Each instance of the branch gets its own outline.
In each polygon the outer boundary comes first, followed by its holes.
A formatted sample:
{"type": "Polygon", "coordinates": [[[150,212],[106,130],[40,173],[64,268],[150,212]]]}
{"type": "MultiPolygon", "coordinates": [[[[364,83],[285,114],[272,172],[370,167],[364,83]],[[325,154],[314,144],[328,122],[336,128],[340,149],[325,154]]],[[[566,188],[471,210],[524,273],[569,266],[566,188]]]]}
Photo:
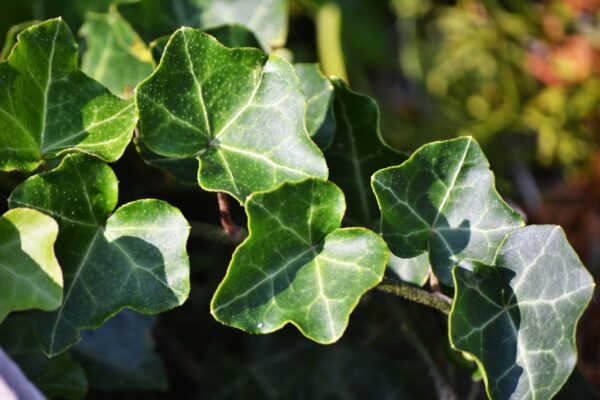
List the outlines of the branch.
{"type": "Polygon", "coordinates": [[[222,226],[225,232],[229,237],[234,244],[238,244],[243,235],[242,234],[243,230],[232,220],[227,194],[218,191],[217,196],[221,221],[222,226]]]}
{"type": "Polygon", "coordinates": [[[377,287],[378,290],[398,296],[436,309],[448,315],[451,309],[452,301],[450,298],[440,293],[431,293],[411,285],[388,278],[384,278],[382,282],[377,287]]]}

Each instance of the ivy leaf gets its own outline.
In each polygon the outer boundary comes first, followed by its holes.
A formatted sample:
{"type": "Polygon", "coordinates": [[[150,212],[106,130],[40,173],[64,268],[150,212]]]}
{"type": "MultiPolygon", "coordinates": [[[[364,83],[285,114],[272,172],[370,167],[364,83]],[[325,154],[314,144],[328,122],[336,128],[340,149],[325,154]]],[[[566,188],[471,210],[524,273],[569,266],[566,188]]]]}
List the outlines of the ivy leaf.
{"type": "Polygon", "coordinates": [[[341,187],[348,198],[349,207],[345,217],[345,222],[350,225],[358,225],[368,227],[377,227],[378,217],[377,205],[369,187],[371,175],[380,169],[406,160],[406,156],[394,150],[385,144],[379,128],[379,110],[375,101],[368,96],[352,91],[342,80],[335,78],[333,84],[335,88],[334,103],[334,110],[337,126],[334,141],[326,153],[330,167],[330,179],[341,187]]]}
{"type": "Polygon", "coordinates": [[[82,333],[82,341],[73,350],[76,359],[80,361],[89,379],[90,388],[106,391],[131,390],[166,390],[168,386],[166,372],[161,360],[153,351],[153,343],[150,330],[155,321],[155,317],[141,315],[129,310],[124,310],[96,331],[86,331],[82,333]]]}
{"type": "Polygon", "coordinates": [[[403,281],[421,287],[425,285],[429,276],[429,260],[428,253],[425,252],[415,257],[406,259],[398,257],[392,254],[388,263],[388,268],[403,281]]]}
{"type": "Polygon", "coordinates": [[[228,49],[206,34],[190,28],[181,28],[171,38],[159,65],[153,74],[138,86],[136,98],[140,116],[140,136],[145,146],[153,152],[165,157],[182,158],[197,156],[200,161],[198,181],[205,190],[227,192],[243,203],[248,195],[257,191],[273,189],[284,181],[299,180],[313,176],[326,178],[327,169],[323,156],[308,136],[304,122],[304,96],[297,77],[291,65],[277,56],[268,57],[256,49],[228,49]]]}
{"type": "Polygon", "coordinates": [[[333,113],[333,85],[322,73],[317,64],[300,63],[294,65],[296,72],[300,79],[306,99],[306,124],[308,132],[312,139],[322,150],[326,150],[331,144],[336,128],[336,123],[333,113]]]}
{"type": "Polygon", "coordinates": [[[58,226],[52,218],[34,210],[22,208],[9,211],[0,217],[0,292],[0,322],[12,311],[24,310],[33,308],[45,310],[53,310],[60,306],[63,295],[63,279],[61,269],[54,253],[54,245],[58,232],[58,226]]]}
{"type": "Polygon", "coordinates": [[[115,161],[121,156],[130,140],[137,120],[133,102],[119,99],[102,86],[78,70],[77,63],[77,46],[67,25],[60,19],[53,19],[27,29],[19,34],[17,43],[8,59],[0,64],[0,170],[8,171],[15,170],[33,171],[44,159],[55,158],[67,152],[81,152],[90,154],[109,162],[115,161]]]}
{"type": "Polygon", "coordinates": [[[431,265],[436,276],[445,284],[452,285],[451,270],[453,264],[462,259],[470,258],[488,264],[493,261],[498,248],[506,235],[524,223],[519,215],[506,204],[495,190],[494,179],[486,159],[478,144],[471,138],[466,137],[446,141],[430,143],[420,148],[403,164],[381,170],[373,175],[372,186],[381,210],[381,228],[383,236],[393,253],[402,258],[411,258],[428,251],[431,265]]]}
{"type": "Polygon", "coordinates": [[[84,37],[86,41],[86,50],[83,56],[81,69],[88,75],[104,85],[114,93],[125,97],[129,97],[138,83],[147,77],[154,70],[154,64],[151,52],[143,41],[125,19],[120,15],[115,6],[111,6],[108,13],[87,13],[84,23],[79,32],[80,36],[84,37]]]}
{"type": "Polygon", "coordinates": [[[211,306],[211,312],[219,322],[253,333],[268,333],[278,330],[289,322],[295,325],[306,337],[323,344],[332,343],[341,337],[347,325],[350,314],[363,294],[381,281],[389,253],[385,244],[379,236],[363,228],[339,229],[345,206],[343,192],[332,183],[315,179],[309,179],[301,182],[285,183],[274,191],[252,194],[246,205],[250,236],[236,249],[225,277],[215,294],[211,306]]]}
{"type": "MultiPolygon", "coordinates": [[[[198,162],[197,157],[193,156],[189,157],[170,157],[162,156],[151,151],[144,143],[142,138],[138,137],[134,139],[139,154],[146,163],[152,166],[168,172],[180,183],[188,185],[198,185],[198,180],[197,176],[198,162]]],[[[232,24],[234,25],[226,25],[203,31],[214,37],[220,42],[227,47],[233,48],[238,47],[251,47],[260,48],[260,45],[252,32],[240,25],[232,24]]],[[[170,36],[164,36],[157,39],[150,44],[153,56],[156,62],[160,62],[160,59],[169,40],[170,36]]]]}
{"type": "Polygon", "coordinates": [[[510,234],[498,254],[494,268],[474,262],[470,265],[471,269],[455,267],[453,271],[456,289],[454,303],[449,322],[451,343],[455,348],[472,354],[483,372],[488,394],[492,399],[552,398],[567,380],[576,363],[575,333],[577,322],[590,301],[594,285],[593,280],[569,244],[561,228],[556,226],[529,226],[515,231],[510,234]]]}
{"type": "Polygon", "coordinates": [[[69,352],[65,352],[53,358],[46,357],[39,348],[38,343],[25,315],[10,315],[2,325],[0,332],[0,346],[18,365],[26,376],[49,398],[56,398],[74,400],[82,399],[86,393],[88,388],[87,380],[84,372],[80,365],[74,360],[69,352]]]}
{"type": "Polygon", "coordinates": [[[287,21],[288,17],[287,12],[287,0],[261,0],[250,2],[246,0],[203,0],[203,10],[200,16],[200,23],[202,28],[211,28],[225,24],[231,24],[235,23],[247,26],[251,31],[255,33],[263,48],[268,51],[275,48],[281,47],[285,44],[287,35],[287,21]]]}
{"type": "MultiPolygon", "coordinates": [[[[260,44],[252,31],[248,30],[245,26],[237,24],[226,24],[209,29],[204,29],[203,32],[212,36],[225,46],[230,48],[245,47],[261,48],[260,44]]],[[[170,36],[166,35],[156,39],[150,43],[150,48],[152,52],[154,60],[157,64],[159,62],[170,38],[170,36]]]]}
{"type": "Polygon", "coordinates": [[[56,355],[79,341],[79,330],[96,328],[126,306],[146,314],[162,312],[181,304],[186,299],[189,289],[189,263],[185,248],[189,226],[179,211],[167,203],[157,200],[141,200],[123,205],[111,214],[117,202],[117,180],[111,168],[98,160],[82,155],[66,156],[56,169],[30,178],[16,188],[9,199],[10,207],[22,206],[34,208],[53,216],[60,226],[56,249],[65,277],[65,294],[63,303],[57,311],[50,313],[36,313],[30,318],[44,352],[50,356],[56,355]]]}

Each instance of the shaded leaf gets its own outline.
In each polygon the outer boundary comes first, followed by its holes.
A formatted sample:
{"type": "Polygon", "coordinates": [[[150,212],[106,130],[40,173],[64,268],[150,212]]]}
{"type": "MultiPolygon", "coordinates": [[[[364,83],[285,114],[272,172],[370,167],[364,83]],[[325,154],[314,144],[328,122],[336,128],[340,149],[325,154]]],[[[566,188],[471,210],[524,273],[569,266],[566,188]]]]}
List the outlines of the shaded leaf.
{"type": "Polygon", "coordinates": [[[327,169],[323,156],[308,136],[304,123],[304,96],[293,67],[277,56],[268,57],[256,49],[228,49],[207,34],[188,28],[181,28],[171,38],[158,67],[150,77],[139,85],[136,96],[140,117],[140,138],[148,149],[161,156],[177,158],[198,157],[200,164],[197,180],[205,190],[228,192],[242,203],[250,193],[274,188],[284,181],[299,180],[312,176],[327,177],[327,169]]]}
{"type": "Polygon", "coordinates": [[[39,348],[35,335],[24,315],[11,315],[2,325],[0,332],[0,345],[19,366],[26,376],[48,397],[75,400],[83,398],[87,391],[88,387],[87,379],[81,366],[74,360],[69,352],[65,352],[53,358],[46,357],[39,348]]]}
{"type": "Polygon", "coordinates": [[[111,94],[108,90],[79,71],[77,65],[77,46],[67,25],[60,19],[53,19],[27,29],[19,34],[17,43],[8,59],[0,64],[0,170],[16,170],[32,171],[45,159],[55,158],[67,152],[81,152],[90,154],[110,162],[115,161],[121,156],[130,140],[136,121],[133,101],[124,101],[111,94]]]}
{"type": "Polygon", "coordinates": [[[330,146],[334,136],[336,127],[336,123],[333,113],[333,85],[322,73],[317,64],[300,63],[294,65],[296,72],[300,79],[306,99],[306,124],[308,132],[312,139],[322,150],[326,150],[330,146]]]}
{"type": "Polygon", "coordinates": [[[451,268],[455,262],[468,258],[491,264],[499,246],[505,235],[523,224],[520,215],[506,204],[495,190],[494,179],[486,159],[478,144],[471,138],[466,137],[440,142],[430,143],[420,148],[403,164],[378,171],[372,178],[372,186],[378,201],[382,216],[381,225],[383,236],[393,253],[402,258],[411,258],[428,251],[431,265],[436,276],[445,284],[452,285],[451,268]]]}
{"type": "Polygon", "coordinates": [[[449,322],[450,339],[453,346],[474,356],[484,374],[488,395],[494,399],[552,398],[566,381],[574,368],[577,356],[575,341],[576,323],[591,299],[594,285],[593,280],[569,244],[561,228],[556,226],[530,226],[511,233],[498,253],[494,267],[472,262],[463,268],[456,266],[453,270],[456,288],[454,303],[449,322]]]}
{"type": "Polygon", "coordinates": [[[87,75],[101,83],[116,94],[125,97],[129,97],[138,83],[148,76],[154,70],[154,63],[150,50],[129,24],[118,12],[115,6],[111,6],[108,13],[87,13],[79,33],[86,41],[86,50],[83,55],[81,68],[87,75]]]}
{"type": "Polygon", "coordinates": [[[33,308],[45,310],[52,310],[58,308],[61,303],[63,295],[63,281],[62,272],[54,253],[54,245],[58,232],[58,226],[52,218],[34,210],[22,208],[8,211],[0,217],[0,294],[0,323],[12,311],[24,310],[33,308]]]}
{"type": "Polygon", "coordinates": [[[345,222],[350,225],[357,225],[373,228],[378,227],[378,217],[377,204],[369,186],[371,175],[379,169],[400,163],[406,159],[405,155],[394,150],[388,146],[382,138],[379,126],[379,109],[375,101],[367,96],[353,91],[340,79],[335,78],[332,82],[335,88],[334,101],[334,113],[337,126],[333,143],[326,153],[330,168],[330,179],[341,187],[348,199],[348,210],[345,217],[345,222]]]}
{"type": "Polygon", "coordinates": [[[189,263],[185,248],[189,226],[179,211],[167,203],[157,200],[139,200],[124,205],[113,212],[117,201],[117,179],[109,166],[95,159],[82,155],[72,155],[65,158],[55,170],[31,177],[15,189],[9,200],[10,207],[23,206],[34,208],[53,216],[60,226],[56,249],[65,277],[65,294],[63,303],[57,311],[50,313],[35,312],[32,316],[31,321],[45,353],[53,357],[79,341],[79,330],[96,327],[125,307],[149,314],[165,311],[179,305],[186,299],[189,289],[189,263]]]}
{"type": "Polygon", "coordinates": [[[104,325],[95,331],[88,331],[82,332],[82,340],[73,350],[76,359],[80,361],[89,379],[90,388],[107,391],[126,390],[166,390],[168,385],[166,373],[161,360],[153,351],[153,341],[149,331],[155,320],[155,317],[141,315],[129,310],[124,310],[104,325]]]}
{"type": "Polygon", "coordinates": [[[269,333],[279,329],[288,323],[292,323],[307,337],[320,343],[332,343],[341,337],[348,323],[349,316],[363,294],[381,281],[389,253],[380,237],[363,228],[339,229],[345,206],[343,192],[332,183],[315,179],[311,179],[296,183],[286,183],[273,191],[253,194],[246,204],[250,235],[235,251],[227,273],[212,300],[211,310],[216,319],[224,323],[252,333],[269,333]]]}

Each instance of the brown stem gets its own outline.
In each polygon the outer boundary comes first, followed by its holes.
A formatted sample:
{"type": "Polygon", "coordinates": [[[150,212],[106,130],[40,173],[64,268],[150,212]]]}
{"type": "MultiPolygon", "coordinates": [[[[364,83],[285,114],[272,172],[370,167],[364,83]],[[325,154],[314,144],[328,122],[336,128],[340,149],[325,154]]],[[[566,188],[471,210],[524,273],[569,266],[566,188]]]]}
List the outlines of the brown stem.
{"type": "Polygon", "coordinates": [[[378,290],[388,293],[437,309],[448,315],[451,309],[452,300],[441,293],[432,293],[402,282],[387,278],[384,278],[382,282],[377,287],[378,290]]]}
{"type": "Polygon", "coordinates": [[[218,192],[217,194],[220,216],[221,223],[225,232],[230,238],[233,243],[239,243],[241,236],[242,229],[232,220],[230,209],[228,195],[222,192],[218,192]]]}

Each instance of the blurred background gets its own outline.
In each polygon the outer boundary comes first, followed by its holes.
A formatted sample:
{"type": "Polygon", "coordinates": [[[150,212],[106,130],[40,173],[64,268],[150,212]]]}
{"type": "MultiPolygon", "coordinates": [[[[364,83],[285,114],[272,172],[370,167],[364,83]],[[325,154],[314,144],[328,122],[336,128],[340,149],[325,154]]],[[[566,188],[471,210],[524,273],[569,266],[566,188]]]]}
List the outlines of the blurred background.
{"type": "MultiPolygon", "coordinates": [[[[562,225],[580,256],[597,281],[600,269],[600,0],[493,1],[377,0],[292,0],[282,9],[283,33],[266,47],[294,62],[320,62],[325,74],[341,76],[356,90],[374,97],[381,108],[381,132],[393,147],[409,152],[430,141],[471,134],[480,142],[496,175],[500,193],[527,216],[528,223],[562,225]]],[[[224,274],[233,248],[227,241],[208,241],[194,221],[219,225],[216,195],[176,183],[170,176],[143,163],[132,145],[124,157],[113,166],[120,181],[120,204],[144,197],[163,198],[181,209],[194,226],[188,249],[191,258],[192,288],[190,299],[180,308],[152,319],[122,313],[116,323],[100,328],[112,334],[92,334],[72,353],[87,375],[90,399],[272,399],[281,398],[320,399],[376,399],[484,398],[483,383],[475,365],[449,348],[445,315],[377,292],[368,293],[353,315],[346,335],[335,345],[322,346],[311,343],[290,327],[269,336],[254,336],[218,324],[209,314],[209,300],[224,274]],[[118,357],[136,338],[130,326],[136,326],[159,357],[118,357]],[[94,344],[99,341],[113,352],[113,358],[94,355],[94,344]],[[123,382],[110,375],[119,370],[134,374],[123,382]]],[[[210,0],[118,0],[118,10],[147,44],[183,25],[203,27],[199,14],[210,0]]],[[[3,0],[0,5],[0,38],[7,36],[12,25],[62,15],[76,34],[89,12],[106,12],[112,0],[3,0]]],[[[578,332],[579,367],[558,397],[566,399],[598,398],[593,389],[600,390],[600,307],[596,299],[581,320],[578,332]]],[[[0,174],[0,193],[3,199],[26,176],[16,173],[0,174]]],[[[233,216],[240,225],[246,223],[243,210],[236,208],[233,216]]],[[[79,35],[81,52],[85,51],[86,41],[79,35]]]]}

